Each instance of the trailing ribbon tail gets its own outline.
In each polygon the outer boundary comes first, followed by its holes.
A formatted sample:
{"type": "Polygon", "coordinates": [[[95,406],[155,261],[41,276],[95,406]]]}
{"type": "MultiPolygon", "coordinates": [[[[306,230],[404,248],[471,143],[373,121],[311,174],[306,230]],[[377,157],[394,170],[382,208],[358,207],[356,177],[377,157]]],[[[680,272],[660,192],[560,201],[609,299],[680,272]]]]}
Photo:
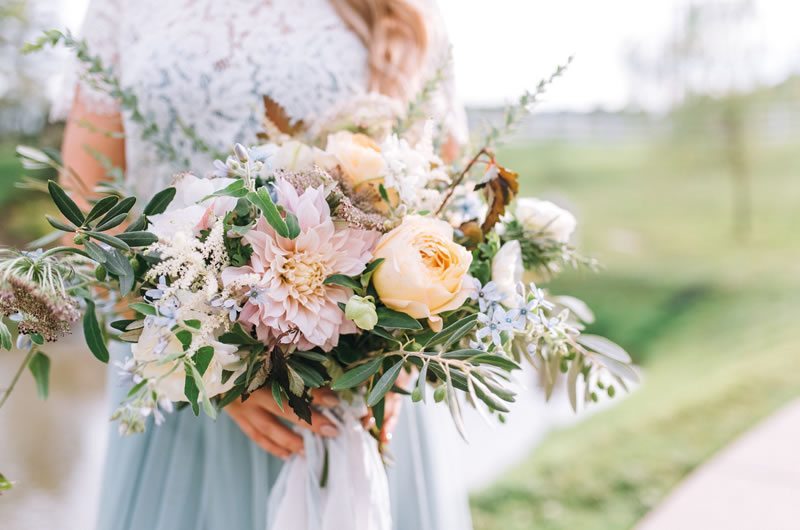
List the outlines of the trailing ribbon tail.
{"type": "Polygon", "coordinates": [[[340,432],[336,438],[323,438],[303,428],[305,455],[296,454],[284,465],[268,499],[268,520],[266,530],[392,530],[391,511],[387,475],[375,441],[364,429],[360,421],[361,409],[348,406],[325,412],[340,432]]]}

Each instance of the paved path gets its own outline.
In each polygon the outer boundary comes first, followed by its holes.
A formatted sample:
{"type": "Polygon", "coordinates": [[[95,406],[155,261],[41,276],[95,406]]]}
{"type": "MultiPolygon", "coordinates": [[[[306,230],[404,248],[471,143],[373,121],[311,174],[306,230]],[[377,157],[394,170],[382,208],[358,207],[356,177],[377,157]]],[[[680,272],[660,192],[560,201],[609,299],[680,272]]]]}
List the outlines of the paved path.
{"type": "Polygon", "coordinates": [[[690,475],[669,497],[637,526],[636,530],[800,530],[800,400],[796,400],[744,435],[690,475]]]}

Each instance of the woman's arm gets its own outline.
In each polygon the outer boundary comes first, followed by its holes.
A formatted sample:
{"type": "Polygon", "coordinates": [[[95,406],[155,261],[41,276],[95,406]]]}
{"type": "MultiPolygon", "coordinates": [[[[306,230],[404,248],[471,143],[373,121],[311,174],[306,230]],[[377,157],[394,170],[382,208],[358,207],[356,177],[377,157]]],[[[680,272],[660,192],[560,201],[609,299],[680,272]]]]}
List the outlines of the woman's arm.
{"type": "Polygon", "coordinates": [[[122,117],[118,114],[105,115],[92,112],[82,101],[77,94],[67,120],[62,145],[62,156],[66,174],[62,176],[65,185],[73,191],[73,198],[82,206],[87,206],[90,193],[99,182],[107,178],[107,172],[97,158],[98,154],[106,158],[115,166],[125,169],[125,154],[122,117]],[[76,177],[81,182],[75,182],[76,177]]]}

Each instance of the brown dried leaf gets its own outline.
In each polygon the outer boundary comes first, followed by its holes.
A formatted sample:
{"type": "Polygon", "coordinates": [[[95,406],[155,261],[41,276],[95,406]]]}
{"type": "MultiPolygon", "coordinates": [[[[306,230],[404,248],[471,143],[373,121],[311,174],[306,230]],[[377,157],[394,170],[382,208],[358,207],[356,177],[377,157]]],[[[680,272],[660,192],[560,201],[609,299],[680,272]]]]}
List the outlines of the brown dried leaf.
{"type": "Polygon", "coordinates": [[[475,189],[484,189],[489,207],[486,217],[481,227],[483,233],[486,234],[491,230],[505,212],[506,207],[513,199],[519,191],[518,173],[510,170],[494,162],[487,172],[488,178],[483,182],[476,186],[475,189]]]}
{"type": "Polygon", "coordinates": [[[297,121],[293,122],[281,105],[268,96],[263,96],[265,114],[264,119],[264,131],[258,135],[261,140],[277,140],[276,136],[283,134],[291,137],[296,136],[305,129],[305,124],[301,121],[297,121]]]}

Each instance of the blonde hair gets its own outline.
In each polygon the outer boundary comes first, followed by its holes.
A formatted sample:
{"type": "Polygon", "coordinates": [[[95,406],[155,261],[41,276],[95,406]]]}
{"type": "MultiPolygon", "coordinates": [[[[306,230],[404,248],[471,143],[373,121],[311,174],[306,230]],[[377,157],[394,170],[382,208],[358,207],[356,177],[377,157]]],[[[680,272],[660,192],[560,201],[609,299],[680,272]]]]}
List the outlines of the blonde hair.
{"type": "Polygon", "coordinates": [[[412,97],[420,84],[427,58],[430,40],[429,29],[425,15],[414,0],[330,0],[342,19],[364,44],[368,51],[368,63],[370,76],[369,89],[390,96],[406,100],[412,97]]]}

